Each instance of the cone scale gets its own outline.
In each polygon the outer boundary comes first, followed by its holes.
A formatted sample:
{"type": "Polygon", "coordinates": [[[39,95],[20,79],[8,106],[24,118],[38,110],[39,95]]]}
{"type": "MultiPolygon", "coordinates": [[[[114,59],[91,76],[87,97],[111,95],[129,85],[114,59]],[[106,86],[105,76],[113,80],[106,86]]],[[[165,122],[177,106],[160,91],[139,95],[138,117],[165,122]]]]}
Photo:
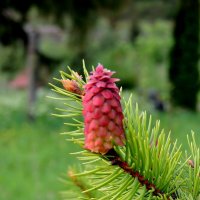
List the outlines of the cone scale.
{"type": "Polygon", "coordinates": [[[123,116],[122,109],[120,101],[119,90],[115,83],[119,79],[111,78],[114,72],[109,71],[99,64],[95,70],[91,74],[87,83],[84,87],[85,91],[85,95],[83,97],[83,110],[84,122],[85,148],[93,152],[104,154],[108,152],[115,144],[120,146],[124,145],[124,138],[125,140],[123,125],[123,116]]]}

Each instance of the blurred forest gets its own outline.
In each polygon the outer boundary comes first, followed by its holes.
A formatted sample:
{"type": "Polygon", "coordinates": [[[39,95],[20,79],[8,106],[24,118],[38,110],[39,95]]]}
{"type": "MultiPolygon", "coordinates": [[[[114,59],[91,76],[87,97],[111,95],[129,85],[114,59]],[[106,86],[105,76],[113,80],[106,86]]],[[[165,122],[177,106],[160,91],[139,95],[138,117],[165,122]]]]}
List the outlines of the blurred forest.
{"type": "Polygon", "coordinates": [[[53,102],[45,97],[52,94],[47,82],[52,82],[53,77],[59,78],[59,70],[66,71],[68,66],[82,74],[82,60],[84,59],[89,71],[99,63],[112,70],[117,71],[116,76],[122,80],[118,84],[123,87],[124,96],[128,96],[132,91],[134,95],[134,101],[138,102],[140,109],[153,113],[155,118],[160,118],[164,128],[173,132],[172,137],[180,139],[186,149],[186,135],[192,128],[197,134],[197,139],[200,143],[200,129],[199,125],[200,115],[199,70],[199,0],[193,0],[93,0],[55,0],[32,1],[6,0],[0,2],[0,110],[0,132],[2,139],[0,143],[0,155],[2,167],[0,174],[0,199],[59,199],[58,191],[63,187],[56,179],[64,172],[69,163],[76,163],[71,156],[68,160],[63,159],[73,146],[67,146],[63,139],[58,137],[55,133],[66,131],[67,127],[62,126],[64,120],[51,117],[49,113],[53,112],[53,108],[58,106],[58,102],[53,102]],[[29,120],[35,123],[27,123],[27,115],[29,120]]]}
{"type": "MultiPolygon", "coordinates": [[[[138,88],[141,90],[152,87],[156,89],[171,90],[171,102],[180,106],[195,110],[197,105],[197,97],[199,85],[198,69],[197,64],[198,63],[199,9],[198,1],[181,1],[177,0],[163,1],[159,0],[145,1],[118,0],[100,1],[90,0],[84,1],[80,0],[72,1],[29,1],[21,4],[17,1],[8,0],[1,3],[1,13],[0,17],[1,21],[0,37],[1,43],[0,50],[1,52],[0,69],[11,81],[11,86],[19,88],[29,86],[29,97],[30,107],[35,100],[37,87],[46,85],[50,78],[56,75],[59,70],[66,68],[67,65],[73,66],[77,71],[81,73],[82,58],[86,60],[87,66],[101,62],[106,66],[114,66],[113,69],[117,71],[121,79],[121,83],[124,88],[138,88]],[[169,79],[172,83],[169,87],[168,74],[168,65],[170,66],[169,75],[169,79]],[[183,94],[188,84],[187,98],[183,94]],[[188,69],[192,75],[188,77],[188,69]],[[156,80],[158,80],[161,78],[159,86],[156,80]],[[155,72],[159,74],[154,76],[155,72]],[[194,73],[189,70],[193,69],[194,73]],[[187,54],[185,50],[188,49],[187,54]]],[[[29,111],[30,118],[34,115],[29,111]]]]}

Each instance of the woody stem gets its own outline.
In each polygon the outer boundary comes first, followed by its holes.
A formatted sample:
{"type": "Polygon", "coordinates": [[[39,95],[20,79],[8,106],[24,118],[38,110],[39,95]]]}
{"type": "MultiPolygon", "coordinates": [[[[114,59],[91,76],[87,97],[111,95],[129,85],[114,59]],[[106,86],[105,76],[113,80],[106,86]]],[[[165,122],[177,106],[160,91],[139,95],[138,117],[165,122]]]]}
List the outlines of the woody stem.
{"type": "MultiPolygon", "coordinates": [[[[145,185],[147,190],[154,190],[153,195],[157,196],[164,195],[164,192],[163,192],[155,186],[156,185],[152,183],[137,171],[135,171],[131,168],[129,166],[126,162],[121,160],[121,159],[117,153],[114,149],[111,149],[106,155],[109,160],[112,164],[113,165],[117,165],[121,168],[127,173],[131,175],[132,177],[137,178],[141,185],[145,185]]],[[[173,199],[177,199],[177,195],[174,193],[170,195],[173,199]]],[[[169,200],[169,197],[168,198],[169,200]]]]}

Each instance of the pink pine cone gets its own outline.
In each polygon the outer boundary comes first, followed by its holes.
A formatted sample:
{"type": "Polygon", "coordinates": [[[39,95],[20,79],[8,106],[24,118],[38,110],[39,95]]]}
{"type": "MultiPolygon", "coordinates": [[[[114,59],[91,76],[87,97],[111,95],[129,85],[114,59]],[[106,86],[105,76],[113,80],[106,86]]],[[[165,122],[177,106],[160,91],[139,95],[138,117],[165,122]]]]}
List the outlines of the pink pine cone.
{"type": "Polygon", "coordinates": [[[84,121],[85,129],[84,127],[85,141],[85,148],[93,152],[104,154],[108,152],[115,144],[120,146],[124,145],[124,141],[125,137],[124,132],[122,120],[123,120],[123,115],[121,106],[120,101],[119,90],[115,83],[119,79],[111,78],[114,72],[109,71],[99,64],[94,72],[91,73],[88,83],[85,86],[85,95],[83,98],[83,111],[84,121]]]}

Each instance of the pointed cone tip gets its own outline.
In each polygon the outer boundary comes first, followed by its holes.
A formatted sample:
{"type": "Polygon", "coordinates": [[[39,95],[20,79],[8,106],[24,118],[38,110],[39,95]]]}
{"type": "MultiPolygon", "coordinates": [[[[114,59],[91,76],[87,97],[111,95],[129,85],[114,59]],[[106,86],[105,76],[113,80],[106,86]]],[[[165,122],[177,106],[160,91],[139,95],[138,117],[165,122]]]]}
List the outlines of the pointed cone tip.
{"type": "Polygon", "coordinates": [[[103,72],[104,68],[102,64],[99,63],[96,68],[96,72],[103,72]]]}

